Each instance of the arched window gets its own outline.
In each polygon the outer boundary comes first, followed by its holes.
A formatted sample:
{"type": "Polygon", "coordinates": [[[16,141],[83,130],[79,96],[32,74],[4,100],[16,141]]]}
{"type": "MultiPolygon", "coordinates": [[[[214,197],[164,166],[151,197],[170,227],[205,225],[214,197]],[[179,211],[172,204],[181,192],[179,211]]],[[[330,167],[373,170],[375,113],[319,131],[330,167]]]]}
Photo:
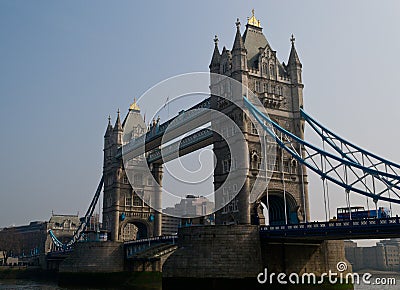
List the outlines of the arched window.
{"type": "Polygon", "coordinates": [[[266,63],[263,63],[262,66],[263,74],[267,75],[268,74],[268,70],[267,72],[268,68],[268,67],[266,63]]]}
{"type": "Polygon", "coordinates": [[[274,76],[275,74],[275,68],[274,64],[270,64],[270,76],[274,76]]]}

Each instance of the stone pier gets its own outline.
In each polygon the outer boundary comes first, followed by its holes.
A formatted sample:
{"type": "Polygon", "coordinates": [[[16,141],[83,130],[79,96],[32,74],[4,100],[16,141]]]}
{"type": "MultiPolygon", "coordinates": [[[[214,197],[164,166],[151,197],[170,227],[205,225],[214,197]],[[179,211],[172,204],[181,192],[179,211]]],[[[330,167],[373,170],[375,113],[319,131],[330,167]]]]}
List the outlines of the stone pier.
{"type": "MultiPolygon", "coordinates": [[[[182,287],[193,289],[308,289],[304,287],[312,285],[289,285],[283,286],[274,284],[269,285],[257,283],[257,276],[267,268],[269,273],[295,273],[299,274],[308,273],[313,273],[318,277],[330,270],[335,273],[337,262],[347,262],[349,272],[352,268],[345,258],[343,241],[315,241],[269,242],[260,239],[258,226],[246,225],[220,226],[204,226],[181,228],[179,231],[178,248],[165,262],[163,268],[163,289],[176,289],[182,287]]],[[[351,285],[329,285],[324,285],[324,289],[353,289],[351,285]]]]}

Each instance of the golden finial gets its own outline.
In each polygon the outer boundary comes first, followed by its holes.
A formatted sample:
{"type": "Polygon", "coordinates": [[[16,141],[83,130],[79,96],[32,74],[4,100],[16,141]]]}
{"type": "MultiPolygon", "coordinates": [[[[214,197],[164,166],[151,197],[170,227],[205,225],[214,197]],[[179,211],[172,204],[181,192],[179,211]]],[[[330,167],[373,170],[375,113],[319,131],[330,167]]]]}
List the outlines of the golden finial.
{"type": "Polygon", "coordinates": [[[140,111],[140,109],[136,102],[136,98],[134,98],[134,102],[130,105],[129,110],[138,111],[140,111]]]}
{"type": "Polygon", "coordinates": [[[252,14],[251,18],[248,18],[248,24],[249,24],[256,27],[260,27],[260,21],[256,19],[254,9],[252,9],[252,14]]]}

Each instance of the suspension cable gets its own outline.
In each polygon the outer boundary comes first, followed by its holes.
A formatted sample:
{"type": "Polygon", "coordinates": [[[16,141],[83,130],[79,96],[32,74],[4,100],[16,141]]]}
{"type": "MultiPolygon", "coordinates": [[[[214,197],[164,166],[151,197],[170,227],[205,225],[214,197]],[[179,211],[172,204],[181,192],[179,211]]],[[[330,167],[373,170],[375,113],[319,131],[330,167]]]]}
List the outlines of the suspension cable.
{"type": "MultiPolygon", "coordinates": [[[[321,177],[323,188],[323,194],[324,204],[325,218],[326,222],[328,220],[327,211],[326,193],[325,182],[325,177],[323,176],[321,177]]],[[[325,165],[323,161],[323,157],[322,155],[320,156],[321,162],[321,166],[322,172],[325,172],[325,165]]],[[[323,142],[324,144],[324,141],[323,142]]]]}
{"type": "MultiPolygon", "coordinates": [[[[305,166],[301,163],[299,163],[301,170],[302,188],[303,201],[304,217],[304,222],[307,222],[308,220],[306,209],[306,201],[305,190],[304,179],[303,166],[305,166]]],[[[303,151],[301,143],[300,145],[300,153],[302,157],[303,155],[303,151]]]]}
{"type": "MultiPolygon", "coordinates": [[[[288,224],[287,210],[286,199],[286,187],[284,177],[285,179],[284,172],[283,155],[284,151],[282,149],[280,150],[281,164],[282,180],[283,186],[284,204],[285,222],[285,224],[288,224]]],[[[282,137],[282,132],[281,135],[281,140],[283,140],[282,137]]]]}
{"type": "MultiPolygon", "coordinates": [[[[326,219],[327,221],[329,220],[331,215],[330,213],[330,209],[329,192],[328,181],[324,178],[323,177],[324,189],[324,195],[325,193],[325,187],[326,189],[326,197],[327,203],[324,205],[327,207],[326,210],[328,218],[326,219]]],[[[327,169],[326,158],[327,157],[323,158],[323,162],[324,162],[323,168],[326,170],[327,169]]],[[[323,138],[323,149],[325,152],[325,141],[323,138]]]]}
{"type": "MultiPolygon", "coordinates": [[[[390,214],[392,214],[392,203],[390,200],[389,204],[390,210],[390,214]]],[[[387,165],[388,164],[385,164],[385,168],[386,174],[388,172],[387,165]]],[[[390,197],[390,191],[392,190],[388,189],[388,195],[390,199],[391,195],[390,197]]]]}

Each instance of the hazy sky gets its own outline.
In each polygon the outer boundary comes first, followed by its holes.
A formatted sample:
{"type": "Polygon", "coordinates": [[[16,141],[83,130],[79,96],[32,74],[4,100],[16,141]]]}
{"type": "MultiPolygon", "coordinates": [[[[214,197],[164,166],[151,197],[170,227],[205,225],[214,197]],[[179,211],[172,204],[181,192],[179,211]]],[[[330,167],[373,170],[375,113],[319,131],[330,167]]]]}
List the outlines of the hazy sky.
{"type": "MultiPolygon", "coordinates": [[[[114,121],[118,107],[125,114],[134,97],[138,97],[157,82],[177,74],[196,71],[207,71],[214,45],[213,40],[215,33],[219,37],[221,49],[225,44],[230,50],[235,34],[235,21],[238,16],[244,25],[253,7],[265,34],[281,61],[287,62],[290,49],[290,35],[294,32],[298,54],[303,64],[303,72],[305,109],[324,124],[355,143],[396,162],[400,162],[398,127],[400,102],[400,62],[399,53],[400,1],[160,1],[156,3],[152,1],[31,1],[1,0],[0,5],[0,131],[0,227],[16,224],[25,224],[32,220],[48,220],[53,209],[55,213],[83,213],[89,204],[102,173],[103,137],[109,113],[114,121]]],[[[314,177],[310,185],[311,213],[313,219],[323,218],[320,180],[314,177]]],[[[344,191],[337,188],[332,208],[344,205],[344,191]]]]}

